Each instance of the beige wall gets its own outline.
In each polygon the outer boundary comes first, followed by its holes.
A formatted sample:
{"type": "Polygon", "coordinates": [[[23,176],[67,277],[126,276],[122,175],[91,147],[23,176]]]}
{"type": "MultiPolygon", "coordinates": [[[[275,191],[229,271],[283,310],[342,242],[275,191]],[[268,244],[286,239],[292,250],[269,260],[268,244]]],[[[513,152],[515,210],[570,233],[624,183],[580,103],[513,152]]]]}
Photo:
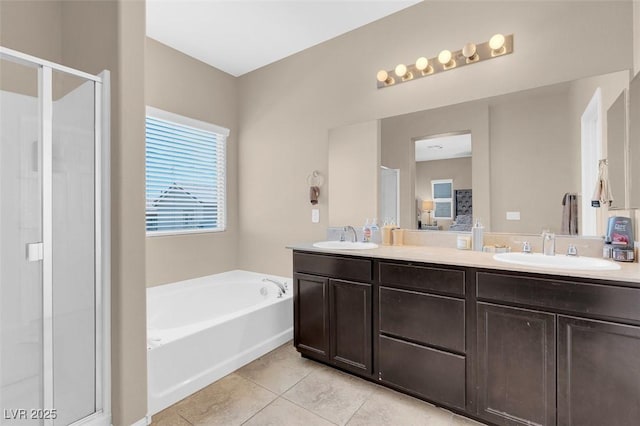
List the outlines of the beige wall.
{"type": "Polygon", "coordinates": [[[147,285],[150,286],[192,278],[235,269],[237,264],[238,224],[237,220],[238,192],[237,172],[238,168],[237,149],[238,144],[237,107],[237,79],[208,65],[194,59],[152,39],[146,38],[145,98],[147,105],[192,118],[222,126],[231,129],[227,144],[227,230],[223,232],[150,237],[146,238],[146,259],[147,285]]]}
{"type": "Polygon", "coordinates": [[[0,5],[0,45],[9,48],[27,53],[34,56],[59,63],[62,59],[62,2],[51,0],[36,1],[12,0],[1,0],[0,5]]]}
{"type": "Polygon", "coordinates": [[[329,131],[328,165],[328,196],[330,200],[329,207],[329,226],[364,225],[366,219],[370,220],[377,216],[378,204],[378,187],[380,156],[380,124],[379,120],[375,120],[349,126],[345,126],[329,131]]]}
{"type": "Polygon", "coordinates": [[[111,70],[111,204],[112,234],[111,238],[112,338],[112,404],[113,426],[130,425],[146,416],[146,322],[144,206],[144,60],[145,10],[143,1],[102,1],[94,0],[81,2],[27,1],[0,3],[1,45],[94,74],[106,69],[111,70]]]}
{"type": "Polygon", "coordinates": [[[95,74],[106,68],[111,71],[112,84],[111,97],[111,125],[112,257],[112,397],[114,425],[128,425],[146,417],[146,301],[145,276],[144,192],[145,184],[144,161],[145,156],[144,133],[144,65],[145,7],[142,1],[108,1],[65,2],[63,9],[63,63],[95,74]]]}
{"type": "Polygon", "coordinates": [[[487,229],[491,229],[491,221],[490,210],[491,206],[489,149],[489,117],[486,102],[478,101],[390,117],[382,120],[381,161],[383,166],[400,169],[400,223],[402,227],[414,227],[417,222],[415,204],[416,188],[415,138],[437,135],[453,132],[467,131],[471,133],[473,155],[471,160],[472,186],[474,198],[473,215],[480,220],[487,229]]]}
{"type": "Polygon", "coordinates": [[[327,130],[349,124],[457,103],[607,72],[630,68],[632,64],[632,12],[630,3],[612,2],[459,2],[424,2],[376,22],[240,77],[240,129],[239,156],[242,160],[240,171],[240,264],[243,268],[287,275],[291,275],[291,253],[283,247],[290,242],[322,240],[327,224],[326,207],[322,207],[321,226],[311,225],[309,215],[305,177],[313,170],[328,171],[327,130]],[[443,48],[453,49],[467,42],[487,40],[496,31],[515,34],[515,53],[502,58],[382,90],[375,89],[375,72],[380,69],[390,69],[397,63],[411,61],[421,55],[433,56],[443,48]],[[259,209],[247,208],[256,204],[273,208],[259,209]],[[456,17],[453,31],[451,16],[456,17]]]}
{"type": "MultiPolygon", "coordinates": [[[[442,160],[426,161],[416,162],[415,170],[416,176],[416,185],[415,190],[416,198],[423,200],[432,199],[432,192],[431,181],[439,179],[453,179],[453,190],[462,189],[472,189],[472,157],[466,157],[464,158],[455,158],[442,160]]],[[[443,230],[447,230],[453,220],[441,219],[437,219],[438,225],[441,225],[443,230]]],[[[428,222],[428,214],[423,212],[422,217],[423,223],[428,222]]],[[[453,213],[455,219],[455,206],[453,213]]],[[[433,220],[433,211],[431,215],[433,220]]]]}

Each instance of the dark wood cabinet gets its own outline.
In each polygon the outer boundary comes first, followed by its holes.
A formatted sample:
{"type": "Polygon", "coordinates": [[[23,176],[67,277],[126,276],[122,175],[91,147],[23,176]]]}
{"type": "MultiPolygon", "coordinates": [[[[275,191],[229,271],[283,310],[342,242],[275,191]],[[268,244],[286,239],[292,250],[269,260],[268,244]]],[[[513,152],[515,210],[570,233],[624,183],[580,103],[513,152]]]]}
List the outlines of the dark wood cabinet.
{"type": "Polygon", "coordinates": [[[556,420],[556,334],[555,315],[530,310],[479,303],[477,311],[478,387],[478,411],[479,416],[499,425],[554,425],[556,420]]]}
{"type": "Polygon", "coordinates": [[[349,370],[370,375],[372,371],[372,342],[371,319],[371,284],[331,279],[329,283],[330,339],[330,357],[334,364],[349,370]]]}
{"type": "Polygon", "coordinates": [[[302,354],[460,413],[495,425],[596,426],[640,426],[640,286],[631,283],[545,274],[475,268],[321,253],[310,251],[294,251],[294,344],[302,354]]]}
{"type": "Polygon", "coordinates": [[[593,320],[559,316],[558,321],[558,426],[625,426],[640,425],[640,327],[593,320]]]}
{"type": "Polygon", "coordinates": [[[378,266],[377,336],[378,378],[380,383],[387,384],[434,402],[461,410],[466,409],[466,379],[465,286],[465,271],[452,268],[381,261],[378,266]]]}
{"type": "Polygon", "coordinates": [[[363,259],[356,259],[308,253],[294,253],[294,344],[300,353],[315,359],[326,362],[360,375],[371,377],[373,373],[372,334],[372,261],[363,259]],[[342,275],[349,279],[338,279],[342,275]],[[361,280],[366,282],[353,281],[361,280]]]}
{"type": "Polygon", "coordinates": [[[300,352],[318,359],[329,360],[329,323],[328,288],[329,282],[327,278],[303,274],[294,274],[294,344],[300,352]]]}

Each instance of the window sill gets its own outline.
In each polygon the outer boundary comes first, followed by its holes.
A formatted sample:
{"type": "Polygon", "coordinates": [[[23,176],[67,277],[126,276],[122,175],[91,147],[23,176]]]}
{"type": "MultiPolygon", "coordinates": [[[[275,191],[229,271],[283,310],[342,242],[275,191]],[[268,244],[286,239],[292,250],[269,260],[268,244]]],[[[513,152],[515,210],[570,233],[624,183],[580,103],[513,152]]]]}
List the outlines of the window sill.
{"type": "Polygon", "coordinates": [[[221,229],[204,229],[182,230],[160,231],[146,231],[146,238],[151,238],[169,236],[191,235],[200,234],[212,234],[226,232],[226,227],[221,229]]]}

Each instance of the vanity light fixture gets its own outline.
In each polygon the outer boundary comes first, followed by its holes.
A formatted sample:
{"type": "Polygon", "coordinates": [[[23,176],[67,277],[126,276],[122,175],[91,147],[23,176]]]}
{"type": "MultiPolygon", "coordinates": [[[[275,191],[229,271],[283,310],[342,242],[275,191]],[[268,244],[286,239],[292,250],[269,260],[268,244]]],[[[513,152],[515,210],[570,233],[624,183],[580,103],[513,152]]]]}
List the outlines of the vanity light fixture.
{"type": "Polygon", "coordinates": [[[395,83],[395,80],[391,77],[389,75],[387,71],[385,70],[379,70],[377,74],[377,79],[379,83],[383,83],[385,85],[390,85],[395,83]]]}
{"type": "Polygon", "coordinates": [[[474,62],[479,60],[479,57],[477,53],[477,46],[473,43],[466,43],[462,50],[462,54],[466,59],[466,63],[474,62]]]}
{"type": "Polygon", "coordinates": [[[490,55],[495,56],[501,55],[505,53],[505,44],[506,40],[504,35],[498,33],[490,38],[489,45],[492,50],[490,55]]]}
{"type": "Polygon", "coordinates": [[[403,64],[398,64],[395,69],[395,73],[402,81],[406,81],[412,79],[413,77],[412,73],[408,71],[407,66],[403,64]]]}
{"type": "Polygon", "coordinates": [[[438,57],[438,61],[442,66],[445,70],[455,67],[455,61],[452,60],[452,55],[451,51],[447,50],[443,50],[439,53],[438,57]]]}
{"type": "Polygon", "coordinates": [[[417,59],[415,63],[415,67],[422,75],[423,76],[428,74],[433,73],[433,67],[429,64],[429,60],[425,57],[421,57],[417,59]]]}
{"type": "Polygon", "coordinates": [[[398,64],[393,71],[381,70],[377,72],[377,87],[381,88],[395,85],[466,65],[472,64],[497,57],[513,53],[514,38],[513,34],[507,35],[497,33],[492,36],[489,41],[480,44],[470,43],[465,44],[460,50],[452,51],[446,49],[441,51],[437,56],[432,58],[420,57],[412,64],[398,64]],[[396,78],[392,77],[391,74],[395,74],[396,78]]]}

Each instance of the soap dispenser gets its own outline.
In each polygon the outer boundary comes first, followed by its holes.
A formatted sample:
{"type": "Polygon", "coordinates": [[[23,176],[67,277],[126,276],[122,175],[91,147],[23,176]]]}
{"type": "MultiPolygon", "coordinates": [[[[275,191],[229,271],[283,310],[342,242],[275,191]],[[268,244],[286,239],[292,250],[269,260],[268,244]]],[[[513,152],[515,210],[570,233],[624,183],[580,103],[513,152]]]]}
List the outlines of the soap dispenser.
{"type": "Polygon", "coordinates": [[[472,228],[472,247],[474,251],[483,251],[483,238],[484,228],[478,218],[475,224],[472,228]]]}
{"type": "Polygon", "coordinates": [[[381,238],[381,234],[380,229],[377,223],[377,218],[374,218],[372,222],[370,227],[371,233],[371,241],[377,244],[380,244],[382,239],[381,238]]]}

